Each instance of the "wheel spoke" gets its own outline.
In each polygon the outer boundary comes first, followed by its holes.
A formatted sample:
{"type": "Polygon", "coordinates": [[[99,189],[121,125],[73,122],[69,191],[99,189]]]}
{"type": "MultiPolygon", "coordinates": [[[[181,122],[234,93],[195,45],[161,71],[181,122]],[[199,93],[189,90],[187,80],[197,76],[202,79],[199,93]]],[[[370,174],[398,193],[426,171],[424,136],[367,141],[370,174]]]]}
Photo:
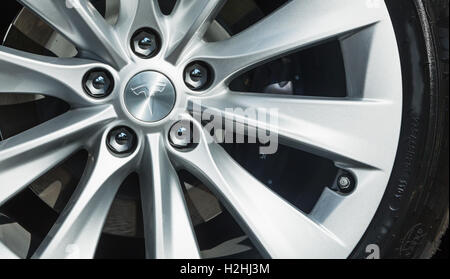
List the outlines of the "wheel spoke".
{"type": "Polygon", "coordinates": [[[0,205],[2,204],[12,196],[23,189],[33,181],[61,162],[74,152],[83,147],[85,139],[84,137],[94,133],[106,123],[113,118],[115,114],[111,107],[104,108],[90,108],[73,110],[18,135],[0,142],[0,181],[2,181],[2,186],[0,190],[0,205]]]}
{"type": "MultiPolygon", "coordinates": [[[[367,202],[370,201],[381,201],[384,191],[389,179],[389,175],[382,171],[352,168],[348,170],[352,172],[358,182],[354,191],[349,195],[341,195],[326,187],[324,191],[310,214],[311,218],[336,235],[345,243],[352,244],[350,250],[354,249],[356,245],[363,236],[379,205],[379,202],[367,202]]],[[[395,206],[395,202],[390,205],[394,211],[395,206]]],[[[393,161],[395,154],[392,154],[393,161]]]]}
{"type": "Polygon", "coordinates": [[[385,16],[384,9],[371,9],[366,5],[366,1],[354,0],[303,0],[289,2],[259,22],[240,33],[227,40],[203,44],[195,50],[190,60],[203,60],[211,64],[216,70],[215,84],[219,83],[261,62],[276,58],[281,55],[312,45],[330,38],[340,36],[378,22],[385,16]]]}
{"type": "Polygon", "coordinates": [[[396,134],[400,124],[390,118],[397,112],[395,105],[388,101],[357,99],[339,99],[295,97],[264,94],[228,93],[207,98],[203,98],[199,104],[213,114],[243,125],[278,133],[280,142],[333,160],[337,162],[382,169],[386,167],[383,154],[377,151],[377,147],[391,144],[395,137],[391,138],[384,136],[396,134]],[[275,110],[274,114],[270,116],[275,122],[269,121],[269,116],[263,117],[248,117],[238,111],[228,109],[241,108],[245,110],[264,113],[268,114],[271,110],[275,110]],[[367,123],[385,123],[382,125],[377,125],[377,129],[367,123]]]}
{"type": "MultiPolygon", "coordinates": [[[[120,0],[117,24],[111,27],[88,0],[17,0],[76,46],[79,54],[76,58],[47,57],[0,46],[0,94],[37,94],[61,99],[71,106],[70,111],[0,143],[0,206],[18,194],[34,181],[81,149],[90,151],[86,167],[78,186],[61,214],[32,257],[37,258],[93,258],[111,205],[124,179],[132,172],[139,172],[143,214],[146,257],[159,259],[174,258],[200,258],[200,250],[177,170],[185,169],[200,179],[217,197],[236,220],[264,257],[277,258],[343,258],[348,256],[361,238],[373,217],[386,188],[395,157],[401,123],[401,72],[394,33],[390,19],[383,3],[376,7],[360,0],[297,0],[288,2],[245,30],[225,40],[210,42],[203,40],[204,34],[227,0],[178,0],[171,15],[163,15],[157,0],[120,0]],[[114,105],[104,105],[114,97],[99,100],[84,93],[82,78],[90,69],[102,67],[117,73],[127,69],[135,59],[130,50],[130,38],[140,28],[150,28],[160,35],[162,44],[158,49],[169,68],[183,68],[192,61],[199,60],[208,64],[214,72],[206,94],[186,94],[193,117],[186,114],[200,133],[200,140],[192,149],[182,150],[174,148],[160,131],[144,136],[130,156],[114,156],[108,148],[106,125],[118,117],[114,105]],[[338,168],[347,170],[355,177],[356,188],[350,193],[345,194],[325,188],[310,214],[304,213],[250,174],[202,127],[198,112],[214,116],[216,123],[225,124],[225,134],[218,130],[214,137],[234,133],[262,140],[270,140],[270,146],[283,144],[332,160],[338,168]],[[233,78],[259,65],[330,40],[339,40],[346,74],[347,98],[313,97],[256,93],[232,92],[228,87],[233,78]],[[377,57],[392,58],[388,62],[377,57]],[[228,132],[231,123],[234,129],[228,132]]],[[[0,257],[17,258],[11,250],[0,242],[0,257]]],[[[117,141],[128,140],[125,132],[118,135],[117,141]]],[[[143,88],[139,93],[153,93],[151,88],[143,88]]]]}
{"type": "Polygon", "coordinates": [[[148,27],[152,28],[164,36],[164,16],[161,12],[159,6],[158,1],[148,0],[120,0],[120,9],[118,21],[115,27],[121,40],[127,42],[131,39],[132,33],[141,28],[148,27]]]}
{"type": "Polygon", "coordinates": [[[94,100],[86,95],[83,90],[82,81],[84,74],[91,69],[102,65],[91,61],[74,58],[68,59],[47,57],[28,53],[0,46],[0,82],[2,85],[0,89],[0,93],[19,93],[38,94],[50,96],[64,100],[73,107],[89,106],[93,104],[94,100]]]}
{"type": "Polygon", "coordinates": [[[51,26],[75,45],[80,52],[81,56],[96,59],[100,59],[116,68],[122,68],[127,62],[124,58],[126,54],[112,26],[111,27],[88,0],[72,0],[68,1],[60,0],[17,0],[39,16],[51,26]]]}
{"type": "Polygon", "coordinates": [[[192,152],[181,152],[171,149],[171,155],[176,162],[194,174],[206,184],[218,196],[263,253],[266,256],[274,258],[298,258],[309,257],[316,258],[325,256],[330,257],[345,257],[349,252],[347,247],[335,236],[310,219],[253,177],[240,166],[217,144],[210,139],[203,133],[200,143],[192,152]]]}
{"type": "Polygon", "coordinates": [[[175,64],[182,53],[189,45],[189,42],[194,39],[198,40],[202,38],[210,24],[215,18],[220,9],[226,1],[224,0],[199,0],[195,1],[185,0],[179,0],[177,3],[172,13],[169,17],[167,21],[170,36],[167,57],[169,61],[175,64]]]}
{"type": "Polygon", "coordinates": [[[99,238],[111,204],[121,184],[130,173],[135,170],[137,163],[137,152],[130,156],[123,158],[113,156],[105,144],[107,134],[104,133],[95,150],[89,158],[85,173],[71,199],[66,207],[54,225],[33,256],[35,258],[93,258],[99,238]]]}
{"type": "Polygon", "coordinates": [[[150,154],[149,158],[145,158],[141,175],[141,181],[142,197],[144,213],[144,225],[146,237],[146,249],[147,257],[152,258],[199,258],[199,252],[195,236],[179,179],[175,170],[172,166],[166,153],[162,137],[159,135],[149,135],[146,154],[150,154]]]}
{"type": "Polygon", "coordinates": [[[15,254],[7,247],[0,241],[0,259],[18,259],[19,257],[15,254]]]}

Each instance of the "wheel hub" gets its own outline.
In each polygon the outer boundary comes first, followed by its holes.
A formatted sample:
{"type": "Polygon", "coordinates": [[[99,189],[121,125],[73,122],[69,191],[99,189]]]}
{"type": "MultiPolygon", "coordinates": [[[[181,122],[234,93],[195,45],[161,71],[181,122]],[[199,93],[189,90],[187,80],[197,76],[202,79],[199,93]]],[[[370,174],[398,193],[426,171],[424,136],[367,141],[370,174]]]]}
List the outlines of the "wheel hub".
{"type": "Polygon", "coordinates": [[[163,119],[171,112],[174,106],[176,98],[176,94],[175,89],[171,81],[164,75],[158,72],[152,71],[146,71],[138,74],[131,78],[125,89],[124,96],[125,105],[130,114],[137,119],[146,122],[155,122],[163,119]]]}

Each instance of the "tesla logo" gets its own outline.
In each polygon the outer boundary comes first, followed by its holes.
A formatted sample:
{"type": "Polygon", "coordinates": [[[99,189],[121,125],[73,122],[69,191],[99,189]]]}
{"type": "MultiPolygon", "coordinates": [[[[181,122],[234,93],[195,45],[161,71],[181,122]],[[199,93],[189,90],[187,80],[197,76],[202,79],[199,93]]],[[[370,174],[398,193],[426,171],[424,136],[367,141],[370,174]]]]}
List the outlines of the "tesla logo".
{"type": "Polygon", "coordinates": [[[133,86],[131,89],[134,94],[138,96],[140,95],[144,95],[147,98],[151,97],[159,93],[164,91],[167,85],[166,82],[157,82],[157,83],[150,87],[150,88],[145,85],[141,85],[133,88],[133,86]]]}
{"type": "Polygon", "coordinates": [[[131,87],[131,91],[137,96],[144,95],[147,100],[148,100],[148,104],[150,111],[151,114],[153,114],[153,103],[152,97],[159,93],[163,92],[166,88],[167,84],[163,81],[153,84],[150,88],[146,85],[142,85],[135,87],[131,87]]]}

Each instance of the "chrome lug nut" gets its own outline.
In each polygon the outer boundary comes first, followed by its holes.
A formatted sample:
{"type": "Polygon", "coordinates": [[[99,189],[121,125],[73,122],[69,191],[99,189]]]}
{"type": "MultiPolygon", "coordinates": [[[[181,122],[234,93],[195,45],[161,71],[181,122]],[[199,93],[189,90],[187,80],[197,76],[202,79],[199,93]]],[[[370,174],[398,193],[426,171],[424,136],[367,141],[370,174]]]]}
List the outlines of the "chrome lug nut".
{"type": "Polygon", "coordinates": [[[128,155],[132,153],[135,149],[137,145],[137,137],[135,133],[130,128],[126,127],[117,127],[110,131],[107,138],[107,145],[110,150],[114,153],[118,155],[128,155]]]}
{"type": "Polygon", "coordinates": [[[154,49],[155,45],[154,40],[148,36],[146,36],[139,41],[138,45],[140,49],[144,49],[145,50],[149,49],[153,47],[154,49]]]}
{"type": "Polygon", "coordinates": [[[99,89],[104,89],[107,83],[107,81],[103,75],[100,75],[93,80],[93,84],[94,88],[99,89]]]}
{"type": "Polygon", "coordinates": [[[212,74],[210,68],[205,63],[201,62],[193,62],[186,67],[184,75],[184,79],[187,86],[191,89],[195,91],[204,90],[209,85],[212,78],[212,74]]]}
{"type": "Polygon", "coordinates": [[[85,74],[83,81],[84,91],[85,89],[86,93],[95,98],[104,98],[108,96],[112,91],[114,87],[114,81],[112,75],[107,71],[103,69],[94,69],[85,74]]]}
{"type": "Polygon", "coordinates": [[[182,120],[174,124],[171,128],[169,132],[169,140],[172,146],[176,148],[181,149],[190,148],[194,146],[193,135],[193,126],[191,122],[186,120],[182,120]]]}
{"type": "Polygon", "coordinates": [[[126,144],[129,138],[128,133],[124,132],[121,132],[116,135],[116,141],[120,144],[126,144]]]}
{"type": "Polygon", "coordinates": [[[353,191],[355,187],[355,181],[353,177],[348,173],[344,173],[346,174],[341,174],[337,179],[337,185],[339,189],[340,192],[345,193],[349,193],[353,191]]]}
{"type": "Polygon", "coordinates": [[[158,53],[160,45],[160,40],[156,33],[152,29],[146,28],[137,31],[133,36],[131,42],[131,47],[134,53],[138,56],[142,58],[147,59],[153,57],[158,53]]]}

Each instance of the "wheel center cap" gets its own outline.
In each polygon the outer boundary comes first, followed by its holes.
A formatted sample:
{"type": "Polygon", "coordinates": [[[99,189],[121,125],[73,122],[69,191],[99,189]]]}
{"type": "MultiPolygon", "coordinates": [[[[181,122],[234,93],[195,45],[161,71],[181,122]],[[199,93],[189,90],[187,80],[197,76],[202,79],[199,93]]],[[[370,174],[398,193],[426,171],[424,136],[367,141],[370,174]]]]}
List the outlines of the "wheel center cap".
{"type": "Polygon", "coordinates": [[[136,119],[147,122],[156,122],[166,117],[172,110],[174,106],[176,97],[174,86],[166,76],[160,73],[153,71],[146,71],[138,74],[131,78],[126,87],[124,99],[126,108],[136,119]]]}

